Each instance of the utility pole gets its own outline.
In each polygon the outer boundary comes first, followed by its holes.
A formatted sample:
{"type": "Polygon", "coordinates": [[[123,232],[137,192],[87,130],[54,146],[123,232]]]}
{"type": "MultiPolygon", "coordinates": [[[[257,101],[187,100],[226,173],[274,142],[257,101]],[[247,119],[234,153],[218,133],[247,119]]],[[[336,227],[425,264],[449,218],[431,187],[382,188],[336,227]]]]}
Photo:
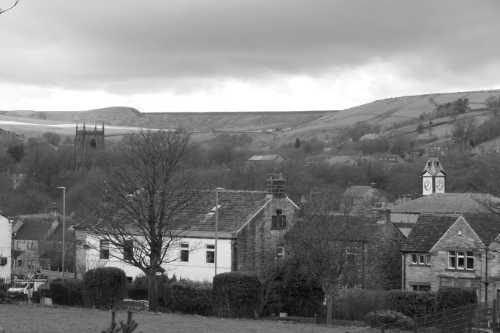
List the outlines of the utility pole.
{"type": "Polygon", "coordinates": [[[219,187],[215,189],[215,196],[216,194],[215,201],[216,204],[215,209],[215,235],[214,256],[214,272],[216,276],[217,274],[217,267],[218,259],[217,261],[218,255],[218,234],[219,214],[219,191],[223,191],[224,189],[220,187],[219,187]]]}
{"type": "Polygon", "coordinates": [[[65,244],[66,220],[66,187],[62,186],[56,188],[62,190],[62,205],[63,209],[62,218],[62,256],[61,263],[62,271],[62,275],[63,281],[65,278],[65,244]]]}

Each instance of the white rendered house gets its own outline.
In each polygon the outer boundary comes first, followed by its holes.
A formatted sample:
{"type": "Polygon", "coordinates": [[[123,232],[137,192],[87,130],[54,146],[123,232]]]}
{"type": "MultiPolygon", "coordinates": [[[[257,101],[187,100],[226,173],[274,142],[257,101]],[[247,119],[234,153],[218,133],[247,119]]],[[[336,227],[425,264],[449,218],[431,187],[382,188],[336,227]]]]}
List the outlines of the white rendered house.
{"type": "MultiPolygon", "coordinates": [[[[252,271],[258,273],[264,271],[267,265],[276,261],[284,256],[284,234],[294,225],[294,217],[299,208],[283,191],[282,182],[271,191],[246,191],[224,190],[218,193],[219,198],[217,232],[216,227],[215,191],[200,191],[198,199],[183,212],[180,225],[183,231],[168,250],[166,260],[162,267],[168,276],[199,281],[212,281],[215,274],[232,271],[252,271]],[[214,250],[217,237],[217,251],[214,250]]],[[[117,267],[123,269],[129,279],[145,274],[137,268],[124,262],[123,258],[134,250],[133,242],[141,242],[143,236],[137,235],[127,249],[112,248],[109,243],[99,238],[99,235],[93,234],[85,226],[76,227],[77,247],[77,270],[79,274],[97,267],[117,267]]]]}
{"type": "Polygon", "coordinates": [[[0,280],[6,281],[10,281],[11,277],[11,272],[12,262],[11,258],[12,248],[12,225],[8,218],[0,215],[0,280]]]}

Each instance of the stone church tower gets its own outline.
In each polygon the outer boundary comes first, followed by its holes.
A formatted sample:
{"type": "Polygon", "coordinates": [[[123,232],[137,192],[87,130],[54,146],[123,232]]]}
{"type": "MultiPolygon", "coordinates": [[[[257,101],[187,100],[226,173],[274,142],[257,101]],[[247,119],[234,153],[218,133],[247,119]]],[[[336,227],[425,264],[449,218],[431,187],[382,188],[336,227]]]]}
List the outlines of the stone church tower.
{"type": "Polygon", "coordinates": [[[78,168],[85,167],[89,167],[94,162],[96,153],[104,150],[104,122],[100,128],[95,124],[92,126],[88,126],[84,123],[80,128],[77,124],[76,127],[75,138],[74,142],[75,156],[75,167],[78,168]]]}
{"type": "Polygon", "coordinates": [[[421,176],[422,178],[422,195],[425,196],[434,194],[445,193],[445,180],[446,174],[443,167],[438,158],[433,157],[428,159],[426,163],[423,171],[421,176]]]}

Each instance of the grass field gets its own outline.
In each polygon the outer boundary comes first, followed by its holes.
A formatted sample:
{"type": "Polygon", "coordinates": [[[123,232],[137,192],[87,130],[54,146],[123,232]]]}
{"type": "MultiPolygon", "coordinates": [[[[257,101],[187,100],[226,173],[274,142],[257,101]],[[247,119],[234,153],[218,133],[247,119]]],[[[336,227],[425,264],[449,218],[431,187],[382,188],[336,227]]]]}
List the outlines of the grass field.
{"type": "MultiPolygon", "coordinates": [[[[337,327],[327,327],[315,325],[309,325],[256,320],[240,320],[209,318],[198,316],[170,314],[136,313],[133,318],[139,323],[137,333],[176,333],[232,333],[236,332],[297,333],[336,333],[367,332],[361,328],[337,327]]],[[[48,307],[25,305],[0,305],[0,326],[4,328],[6,333],[20,332],[25,333],[99,333],[109,326],[110,312],[91,309],[48,307]]],[[[121,312],[117,314],[117,320],[125,320],[126,313],[121,312]]]]}

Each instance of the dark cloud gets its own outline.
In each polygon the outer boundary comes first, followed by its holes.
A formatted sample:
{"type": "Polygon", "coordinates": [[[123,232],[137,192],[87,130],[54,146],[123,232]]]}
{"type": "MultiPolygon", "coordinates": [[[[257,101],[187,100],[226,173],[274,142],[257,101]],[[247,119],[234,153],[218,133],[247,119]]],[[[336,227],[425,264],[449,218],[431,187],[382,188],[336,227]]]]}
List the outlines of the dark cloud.
{"type": "MultiPolygon", "coordinates": [[[[156,87],[173,86],[179,81],[186,82],[206,78],[228,78],[249,79],[278,74],[319,74],[330,68],[350,68],[380,60],[396,63],[416,78],[424,80],[436,75],[436,71],[456,75],[471,75],[499,61],[500,2],[496,0],[471,1],[467,0],[419,1],[389,0],[274,0],[143,0],[92,0],[82,1],[52,0],[48,1],[22,0],[18,8],[0,18],[0,80],[5,81],[76,88],[101,87],[109,90],[122,89],[148,90],[147,81],[156,87]]],[[[4,7],[8,0],[0,0],[0,7],[4,7]]]]}

